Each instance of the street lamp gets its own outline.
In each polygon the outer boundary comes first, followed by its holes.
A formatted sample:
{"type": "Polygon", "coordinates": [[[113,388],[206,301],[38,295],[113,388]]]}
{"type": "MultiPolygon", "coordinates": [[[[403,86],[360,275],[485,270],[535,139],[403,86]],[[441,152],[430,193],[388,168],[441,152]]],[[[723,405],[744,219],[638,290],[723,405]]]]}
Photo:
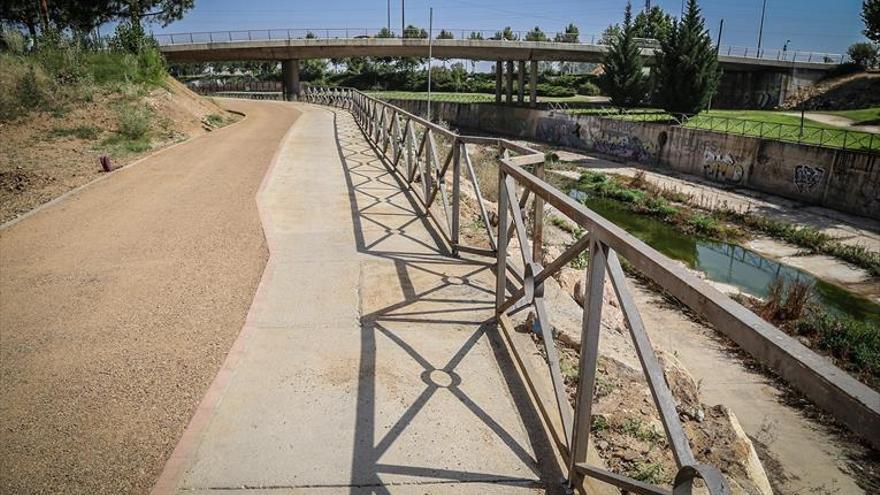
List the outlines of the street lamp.
{"type": "Polygon", "coordinates": [[[758,46],[757,45],[758,57],[760,58],[762,44],[763,30],[765,17],[767,0],[763,0],[759,31],[758,46]]]}

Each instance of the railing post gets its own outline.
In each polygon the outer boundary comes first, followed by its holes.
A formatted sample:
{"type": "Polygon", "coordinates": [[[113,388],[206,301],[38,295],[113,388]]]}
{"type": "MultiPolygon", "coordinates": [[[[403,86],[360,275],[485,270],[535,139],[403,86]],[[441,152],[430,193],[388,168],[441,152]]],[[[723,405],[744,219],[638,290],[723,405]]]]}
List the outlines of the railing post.
{"type": "MultiPolygon", "coordinates": [[[[542,263],[543,253],[543,218],[544,200],[539,195],[535,195],[534,202],[533,223],[532,227],[533,237],[533,247],[532,259],[538,263],[542,263]]],[[[545,178],[545,161],[535,165],[535,176],[542,180],[545,178]]]]}
{"type": "Polygon", "coordinates": [[[497,210],[498,214],[496,280],[496,310],[500,309],[504,302],[506,294],[507,280],[507,255],[509,222],[508,219],[508,197],[506,189],[506,174],[499,166],[498,179],[498,203],[497,210]]]}
{"type": "Polygon", "coordinates": [[[575,487],[581,484],[582,476],[574,469],[574,465],[587,462],[587,457],[592,417],[592,401],[595,385],[597,361],[606,265],[606,252],[591,232],[590,255],[586,275],[586,287],[579,366],[579,375],[574,412],[573,437],[570,444],[571,452],[569,469],[571,486],[575,487]]]}
{"type": "Polygon", "coordinates": [[[453,175],[452,182],[452,228],[451,237],[453,254],[458,255],[458,246],[460,242],[460,207],[461,163],[460,149],[463,144],[457,137],[453,143],[453,156],[452,171],[453,175]]]}

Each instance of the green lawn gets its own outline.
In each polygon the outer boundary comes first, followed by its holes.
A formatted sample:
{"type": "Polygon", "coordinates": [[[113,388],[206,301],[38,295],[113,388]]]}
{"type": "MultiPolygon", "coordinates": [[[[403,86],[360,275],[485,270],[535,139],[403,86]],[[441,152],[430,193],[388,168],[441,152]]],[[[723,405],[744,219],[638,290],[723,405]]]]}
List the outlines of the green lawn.
{"type": "MultiPolygon", "coordinates": [[[[786,112],[753,110],[711,110],[690,118],[684,125],[688,127],[751,136],[762,136],[766,138],[851,149],[870,149],[880,151],[880,136],[854,130],[847,132],[842,128],[805,119],[802,133],[800,116],[796,115],[786,115],[786,112]]],[[[572,109],[573,114],[602,114],[623,120],[646,121],[665,121],[674,122],[673,117],[659,109],[633,109],[619,115],[609,113],[610,109],[596,108],[572,109]]],[[[852,111],[834,112],[857,121],[864,121],[878,118],[878,108],[852,111]]]]}
{"type": "Polygon", "coordinates": [[[862,109],[841,111],[821,112],[837,115],[851,119],[857,124],[880,124],[880,107],[874,107],[862,109]]]}

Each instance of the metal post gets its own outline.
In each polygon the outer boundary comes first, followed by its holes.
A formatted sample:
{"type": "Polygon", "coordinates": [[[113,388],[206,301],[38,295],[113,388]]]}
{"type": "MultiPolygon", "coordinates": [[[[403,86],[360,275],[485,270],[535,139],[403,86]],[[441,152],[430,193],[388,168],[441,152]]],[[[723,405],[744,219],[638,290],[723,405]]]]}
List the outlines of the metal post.
{"type": "Polygon", "coordinates": [[[432,62],[432,50],[433,38],[432,34],[433,12],[432,6],[429,10],[429,20],[428,53],[428,65],[427,88],[427,120],[431,122],[431,86],[432,78],[431,74],[432,62]]]}
{"type": "MultiPolygon", "coordinates": [[[[536,194],[534,200],[534,205],[532,232],[533,233],[532,258],[535,262],[543,264],[542,258],[543,252],[543,218],[544,200],[540,196],[536,194]]],[[[542,180],[545,178],[545,163],[542,162],[535,165],[535,176],[542,180]]]]}
{"type": "Polygon", "coordinates": [[[465,144],[457,140],[453,142],[452,185],[452,227],[451,238],[453,250],[453,254],[458,255],[458,246],[460,242],[460,199],[461,195],[460,191],[461,185],[461,148],[465,144]]]}
{"type": "Polygon", "coordinates": [[[401,0],[401,37],[405,38],[405,0],[401,0]]]}
{"type": "Polygon", "coordinates": [[[760,58],[760,52],[762,45],[763,32],[765,16],[767,0],[763,0],[761,17],[760,21],[759,34],[757,49],[758,53],[758,58],[760,58]]]}
{"type": "Polygon", "coordinates": [[[580,477],[575,474],[574,465],[587,462],[587,456],[592,413],[592,401],[595,384],[601,317],[606,260],[605,251],[594,237],[590,243],[590,256],[586,276],[582,339],[580,351],[579,376],[574,414],[573,438],[571,442],[571,456],[569,470],[573,486],[580,484],[580,477]]]}
{"type": "Polygon", "coordinates": [[[498,199],[497,252],[496,275],[496,309],[500,309],[504,302],[506,294],[507,278],[507,255],[509,222],[508,219],[508,199],[506,189],[506,174],[499,166],[498,181],[498,199]]]}

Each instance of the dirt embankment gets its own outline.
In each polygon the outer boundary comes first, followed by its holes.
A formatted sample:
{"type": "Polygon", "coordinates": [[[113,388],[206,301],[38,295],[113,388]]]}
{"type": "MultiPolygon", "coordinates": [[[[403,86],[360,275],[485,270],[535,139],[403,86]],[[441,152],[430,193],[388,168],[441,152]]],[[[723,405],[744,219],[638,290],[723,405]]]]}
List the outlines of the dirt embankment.
{"type": "Polygon", "coordinates": [[[168,78],[164,86],[142,94],[121,92],[106,88],[96,90],[89,101],[77,104],[59,112],[33,112],[12,122],[0,123],[0,225],[34,208],[94,179],[103,174],[98,158],[107,155],[115,167],[127,164],[152,151],[209,131],[238,119],[237,115],[227,112],[212,102],[197,95],[172,78],[168,78]]]}
{"type": "Polygon", "coordinates": [[[790,95],[780,106],[784,109],[799,109],[803,107],[809,110],[844,110],[857,109],[880,106],[880,73],[861,72],[824,80],[814,85],[803,88],[790,95]]]}

